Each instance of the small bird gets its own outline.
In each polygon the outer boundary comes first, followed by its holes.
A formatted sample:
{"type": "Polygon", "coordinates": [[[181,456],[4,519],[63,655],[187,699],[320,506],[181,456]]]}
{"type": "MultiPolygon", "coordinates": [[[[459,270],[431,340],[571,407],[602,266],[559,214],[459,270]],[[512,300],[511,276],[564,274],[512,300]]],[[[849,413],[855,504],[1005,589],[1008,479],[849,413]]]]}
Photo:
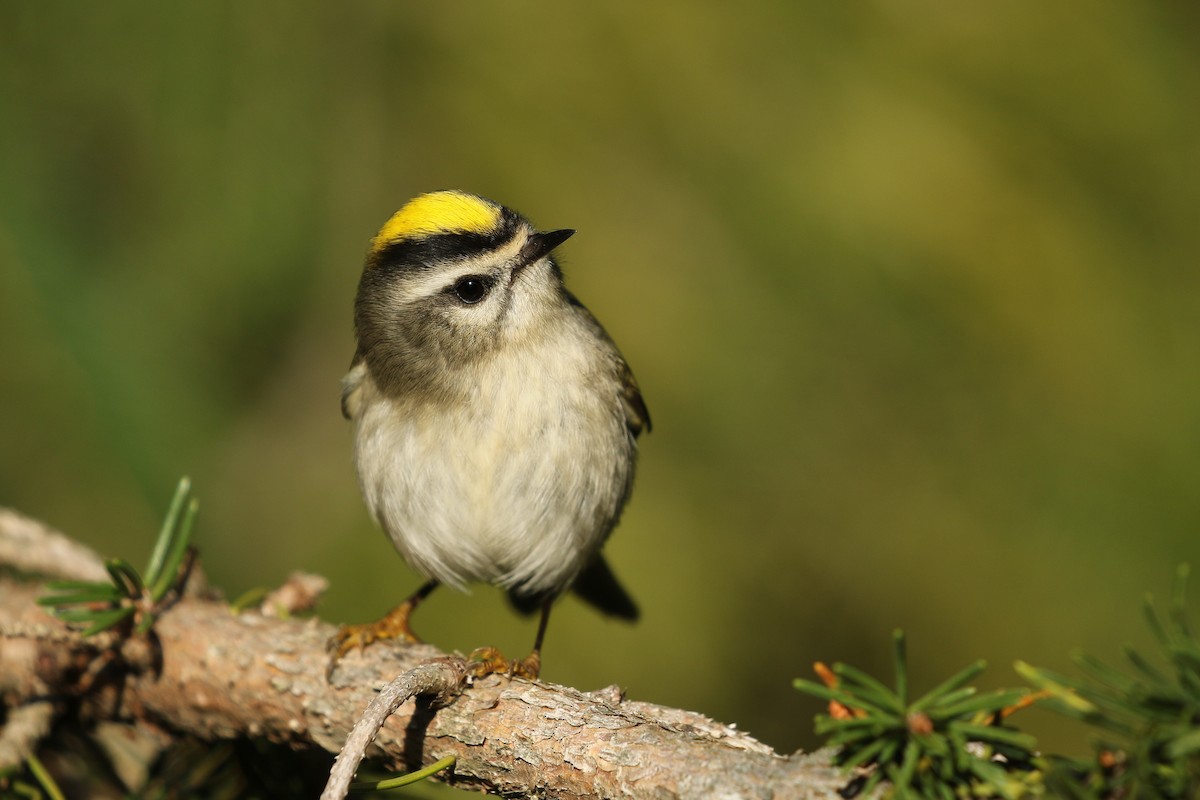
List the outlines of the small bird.
{"type": "Polygon", "coordinates": [[[416,197],[394,214],[371,241],[355,302],[356,353],[342,385],[342,412],[354,425],[354,461],[366,506],[408,564],[427,580],[415,593],[375,623],[343,626],[331,642],[334,664],[346,652],[386,637],[419,642],[409,623],[411,612],[441,583],[462,590],[473,581],[503,586],[518,611],[542,612],[533,649],[527,658],[508,663],[493,647],[474,652],[479,674],[499,670],[535,679],[540,672],[542,645],[553,601],[569,589],[603,612],[632,622],[639,611],[599,553],[631,494],[640,433],[650,430],[650,417],[630,368],[599,322],[567,289],[553,253],[574,230],[537,231],[523,216],[490,200],[460,191],[439,191],[416,197]]]}

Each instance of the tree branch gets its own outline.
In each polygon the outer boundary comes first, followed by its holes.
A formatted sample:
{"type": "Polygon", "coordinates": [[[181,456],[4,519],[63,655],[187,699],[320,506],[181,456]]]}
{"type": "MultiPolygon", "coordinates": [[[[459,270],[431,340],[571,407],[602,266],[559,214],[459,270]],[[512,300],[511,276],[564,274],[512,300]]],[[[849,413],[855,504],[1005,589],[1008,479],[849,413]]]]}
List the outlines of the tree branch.
{"type": "MultiPolygon", "coordinates": [[[[34,603],[43,587],[0,574],[0,686],[12,725],[14,710],[51,699],[82,696],[84,713],[101,720],[114,717],[210,740],[253,737],[338,751],[377,692],[401,672],[446,657],[432,646],[379,643],[344,659],[326,682],[326,645],[335,628],[317,620],[279,619],[255,613],[234,614],[223,602],[188,596],[160,617],[153,630],[157,648],[139,639],[119,640],[105,633],[84,641],[34,603]]],[[[609,797],[717,797],[834,798],[847,777],[829,764],[828,754],[782,756],[745,734],[695,713],[626,699],[615,686],[593,692],[493,675],[476,682],[444,706],[422,697],[391,712],[366,755],[405,772],[453,754],[457,759],[452,774],[439,776],[452,784],[502,794],[537,794],[546,798],[609,797]]],[[[28,520],[0,511],[0,557],[7,557],[8,520],[28,520]]]]}

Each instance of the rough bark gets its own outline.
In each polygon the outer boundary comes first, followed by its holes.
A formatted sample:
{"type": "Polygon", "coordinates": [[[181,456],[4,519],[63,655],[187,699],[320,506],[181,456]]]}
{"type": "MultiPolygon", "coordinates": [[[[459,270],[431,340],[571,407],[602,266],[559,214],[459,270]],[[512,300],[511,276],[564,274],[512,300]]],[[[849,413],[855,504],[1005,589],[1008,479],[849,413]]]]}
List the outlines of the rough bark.
{"type": "MultiPolygon", "coordinates": [[[[256,613],[234,614],[223,601],[186,597],[161,616],[154,627],[155,641],[114,639],[106,634],[84,642],[34,604],[42,587],[11,576],[0,576],[0,684],[11,725],[15,710],[58,697],[87,694],[86,711],[98,719],[116,717],[208,739],[255,737],[319,747],[336,754],[375,694],[401,672],[445,655],[430,646],[378,643],[346,658],[326,681],[326,645],[335,628],[318,620],[280,619],[256,613]]],[[[458,759],[446,782],[499,794],[553,798],[601,797],[664,798],[834,798],[846,777],[829,765],[827,754],[784,756],[737,730],[692,712],[626,699],[615,686],[594,692],[494,675],[475,682],[441,708],[427,701],[407,702],[388,718],[367,754],[405,772],[452,754],[458,759]]],[[[0,514],[0,540],[5,536],[6,517],[0,514]]]]}

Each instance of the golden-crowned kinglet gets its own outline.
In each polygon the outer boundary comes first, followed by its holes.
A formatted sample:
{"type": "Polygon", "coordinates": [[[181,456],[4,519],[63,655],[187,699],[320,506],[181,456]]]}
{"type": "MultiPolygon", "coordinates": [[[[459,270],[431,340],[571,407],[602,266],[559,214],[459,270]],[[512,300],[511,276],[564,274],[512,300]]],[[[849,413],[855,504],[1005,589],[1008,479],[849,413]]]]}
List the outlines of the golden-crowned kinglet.
{"type": "Polygon", "coordinates": [[[357,351],[343,383],[342,410],[355,428],[354,460],[366,505],[409,565],[428,580],[415,594],[375,624],[344,626],[331,644],[337,656],[381,638],[417,639],[408,624],[410,612],[441,582],[462,589],[469,581],[502,585],[521,611],[542,610],[532,655],[509,666],[489,647],[480,660],[531,678],[540,671],[540,649],[553,600],[569,588],[605,613],[632,620],[639,613],[598,552],[618,520],[632,488],[639,433],[650,428],[650,419],[630,368],[600,324],[568,290],[551,252],[573,234],[573,230],[537,231],[524,217],[492,201],[460,191],[440,191],[416,197],[390,218],[372,241],[354,303],[357,351]]]}

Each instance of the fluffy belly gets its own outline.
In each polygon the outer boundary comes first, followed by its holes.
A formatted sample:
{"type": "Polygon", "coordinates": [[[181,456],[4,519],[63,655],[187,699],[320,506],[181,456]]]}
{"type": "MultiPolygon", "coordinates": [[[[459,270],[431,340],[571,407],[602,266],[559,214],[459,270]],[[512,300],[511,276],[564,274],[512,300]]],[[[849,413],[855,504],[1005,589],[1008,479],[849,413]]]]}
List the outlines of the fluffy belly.
{"type": "Polygon", "coordinates": [[[462,588],[469,581],[489,582],[531,593],[560,591],[566,588],[604,540],[616,522],[632,479],[632,442],[622,422],[608,409],[563,403],[533,405],[519,401],[524,392],[511,400],[436,417],[426,409],[404,408],[381,398],[357,418],[355,458],[362,490],[372,514],[410,565],[425,576],[462,588]]]}

